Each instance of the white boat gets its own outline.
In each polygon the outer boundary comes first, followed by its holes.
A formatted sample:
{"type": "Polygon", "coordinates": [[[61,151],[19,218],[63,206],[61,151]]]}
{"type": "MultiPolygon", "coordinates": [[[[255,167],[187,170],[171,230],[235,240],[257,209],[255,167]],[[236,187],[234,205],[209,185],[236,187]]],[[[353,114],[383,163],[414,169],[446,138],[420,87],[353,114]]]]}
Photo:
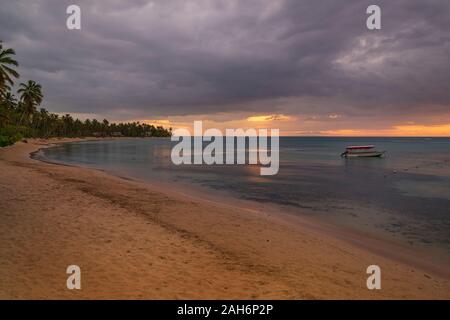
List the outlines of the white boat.
{"type": "Polygon", "coordinates": [[[350,146],[346,147],[346,151],[341,154],[342,157],[350,158],[353,157],[380,157],[384,155],[385,151],[378,151],[374,149],[376,147],[373,145],[365,145],[363,146],[350,146]]]}

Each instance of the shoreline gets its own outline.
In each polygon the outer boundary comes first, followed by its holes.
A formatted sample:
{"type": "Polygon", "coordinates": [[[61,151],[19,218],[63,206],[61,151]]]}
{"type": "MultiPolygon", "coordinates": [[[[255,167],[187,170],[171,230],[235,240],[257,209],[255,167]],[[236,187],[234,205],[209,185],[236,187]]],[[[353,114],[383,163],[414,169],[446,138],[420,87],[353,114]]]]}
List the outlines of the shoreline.
{"type": "Polygon", "coordinates": [[[101,170],[43,162],[29,158],[30,153],[55,143],[82,141],[86,139],[62,139],[55,141],[33,140],[26,144],[22,143],[0,150],[0,163],[11,170],[5,170],[6,176],[1,178],[2,195],[0,212],[6,213],[6,223],[2,225],[0,269],[0,280],[9,277],[8,284],[0,283],[0,298],[24,297],[79,298],[201,298],[295,299],[350,298],[356,299],[427,298],[448,299],[450,295],[449,277],[436,271],[431,275],[412,265],[410,259],[400,259],[394,250],[387,256],[381,242],[368,243],[359,236],[338,232],[305,219],[279,217],[274,214],[176,194],[155,185],[111,175],[101,170]],[[94,274],[109,278],[98,270],[108,271],[107,262],[115,261],[119,264],[106,273],[120,278],[113,285],[87,278],[92,286],[75,294],[64,288],[65,270],[38,271],[41,259],[30,263],[27,258],[13,253],[12,259],[7,255],[17,249],[16,231],[21,231],[23,235],[20,247],[25,255],[32,247],[49,261],[56,259],[39,244],[30,243],[30,234],[42,239],[51,238],[53,251],[66,255],[68,239],[84,243],[84,250],[67,250],[78,257],[94,274]],[[370,292],[365,286],[365,267],[378,261],[383,271],[383,290],[370,292]],[[43,231],[37,235],[33,223],[52,227],[59,226],[63,232],[52,234],[43,231]],[[112,238],[122,235],[118,241],[112,240],[101,245],[95,231],[98,225],[105,227],[103,237],[112,238]],[[35,192],[44,185],[56,188],[65,187],[58,195],[35,192]],[[46,285],[35,286],[29,285],[43,271],[46,279],[55,278],[46,285]],[[18,269],[34,270],[38,273],[23,274],[12,269],[11,259],[20,265],[18,269]],[[72,224],[67,222],[79,208],[80,203],[86,204],[72,224]],[[32,293],[13,287],[16,283],[26,284],[32,293]],[[358,242],[373,246],[370,253],[358,246],[358,242]],[[39,210],[37,202],[45,205],[39,217],[34,211],[39,210]],[[66,235],[75,225],[79,234],[66,235]],[[16,213],[25,216],[28,222],[17,220],[16,213]],[[136,257],[125,257],[131,252],[139,251],[136,257]],[[122,274],[131,268],[136,274],[122,274]],[[92,260],[91,253],[96,253],[97,262],[92,260]],[[177,270],[176,274],[169,270],[171,265],[177,270]],[[13,202],[16,196],[21,196],[21,201],[13,202]],[[26,184],[27,176],[34,189],[26,184]],[[140,275],[149,281],[140,282],[140,275]],[[189,259],[192,253],[198,259],[189,259]],[[26,180],[18,183],[19,177],[26,180]],[[150,264],[155,268],[144,268],[150,264]]]}
{"type": "MultiPolygon", "coordinates": [[[[408,265],[450,280],[450,261],[448,256],[442,257],[441,252],[430,254],[429,250],[421,247],[409,247],[404,242],[378,237],[373,233],[367,233],[356,229],[330,223],[321,218],[317,218],[296,212],[290,207],[268,203],[259,204],[255,201],[240,199],[230,195],[215,191],[214,194],[205,194],[205,188],[158,181],[148,181],[122,175],[103,169],[55,161],[42,156],[36,156],[40,150],[53,146],[53,144],[29,153],[32,159],[52,164],[99,171],[118,178],[143,184],[155,190],[161,191],[165,194],[186,199],[242,211],[260,213],[271,216],[283,223],[291,223],[321,234],[326,234],[374,254],[380,255],[391,260],[408,265]]],[[[74,142],[91,141],[101,141],[108,138],[99,139],[92,138],[74,142]]],[[[68,141],[55,144],[70,143],[74,141],[68,141]]],[[[115,139],[134,139],[132,138],[111,138],[115,139]]]]}

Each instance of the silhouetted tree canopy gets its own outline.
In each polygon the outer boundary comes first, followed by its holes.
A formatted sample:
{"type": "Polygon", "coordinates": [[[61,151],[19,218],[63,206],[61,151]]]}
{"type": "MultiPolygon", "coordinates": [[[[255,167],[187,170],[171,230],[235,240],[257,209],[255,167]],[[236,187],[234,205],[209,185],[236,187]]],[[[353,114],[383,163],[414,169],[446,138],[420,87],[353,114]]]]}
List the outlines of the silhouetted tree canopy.
{"type": "Polygon", "coordinates": [[[172,133],[172,128],[166,129],[161,126],[155,126],[139,122],[117,123],[110,123],[106,118],[100,122],[96,119],[82,121],[74,118],[69,114],[62,116],[49,112],[44,108],[36,109],[42,104],[44,97],[41,85],[31,80],[20,84],[17,92],[18,98],[11,92],[14,84],[14,78],[19,78],[19,74],[15,69],[19,65],[14,59],[15,51],[11,49],[4,49],[0,40],[0,147],[11,144],[25,137],[47,138],[54,137],[85,137],[89,136],[106,137],[170,137],[172,133]]]}

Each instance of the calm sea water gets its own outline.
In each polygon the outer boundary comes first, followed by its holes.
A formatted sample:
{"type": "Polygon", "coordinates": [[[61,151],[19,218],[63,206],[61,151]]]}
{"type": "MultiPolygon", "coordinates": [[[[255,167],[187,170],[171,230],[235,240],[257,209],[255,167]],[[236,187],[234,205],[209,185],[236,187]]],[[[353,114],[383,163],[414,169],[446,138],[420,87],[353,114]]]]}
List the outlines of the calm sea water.
{"type": "Polygon", "coordinates": [[[398,240],[410,246],[439,250],[450,257],[450,138],[365,138],[283,137],[280,141],[280,170],[276,176],[260,176],[258,166],[223,166],[189,165],[175,166],[171,163],[170,154],[173,143],[167,139],[133,139],[68,143],[41,151],[41,155],[53,161],[102,169],[118,175],[153,182],[157,181],[197,186],[207,194],[211,192],[225,193],[230,196],[261,203],[270,203],[295,213],[311,215],[337,225],[341,225],[379,236],[398,240]],[[386,158],[349,159],[341,158],[340,154],[346,145],[375,144],[378,150],[387,150],[386,158]]]}

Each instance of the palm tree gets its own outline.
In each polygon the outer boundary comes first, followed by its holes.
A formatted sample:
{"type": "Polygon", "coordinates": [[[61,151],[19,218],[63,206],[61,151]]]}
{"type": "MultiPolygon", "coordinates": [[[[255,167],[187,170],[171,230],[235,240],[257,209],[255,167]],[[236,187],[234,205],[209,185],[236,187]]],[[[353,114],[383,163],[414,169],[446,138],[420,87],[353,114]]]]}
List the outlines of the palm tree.
{"type": "Polygon", "coordinates": [[[36,112],[36,106],[41,104],[43,98],[42,89],[41,85],[34,81],[30,80],[26,83],[21,83],[18,92],[21,96],[20,98],[22,110],[22,114],[21,118],[20,123],[25,119],[29,120],[30,116],[36,112]]]}
{"type": "Polygon", "coordinates": [[[71,135],[74,121],[70,114],[67,114],[61,117],[63,124],[64,136],[69,136],[71,135]]]}
{"type": "Polygon", "coordinates": [[[10,92],[6,92],[6,94],[2,94],[1,97],[2,95],[0,102],[0,127],[1,127],[11,122],[11,116],[14,116],[14,111],[17,104],[17,101],[15,97],[10,92]]]}
{"type": "Polygon", "coordinates": [[[17,100],[14,95],[9,92],[7,92],[2,95],[2,100],[0,103],[4,108],[9,110],[14,109],[17,105],[17,100]]]}
{"type": "Polygon", "coordinates": [[[48,137],[49,121],[50,118],[49,113],[46,109],[42,108],[41,108],[39,113],[39,117],[41,121],[40,124],[40,128],[39,126],[41,136],[45,137],[46,138],[48,137]]]}
{"type": "Polygon", "coordinates": [[[3,46],[0,40],[0,100],[6,91],[10,90],[10,88],[14,83],[12,78],[19,78],[19,73],[12,68],[14,66],[18,67],[18,62],[11,57],[15,55],[15,51],[9,48],[3,50],[3,46]]]}

